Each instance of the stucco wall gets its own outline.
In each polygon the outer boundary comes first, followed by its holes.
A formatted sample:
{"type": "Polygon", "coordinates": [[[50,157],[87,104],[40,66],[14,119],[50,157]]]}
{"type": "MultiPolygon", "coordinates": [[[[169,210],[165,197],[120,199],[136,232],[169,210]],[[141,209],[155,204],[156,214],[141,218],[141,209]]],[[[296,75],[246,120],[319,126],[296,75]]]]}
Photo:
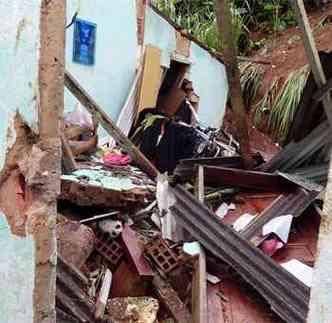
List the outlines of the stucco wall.
{"type": "Polygon", "coordinates": [[[200,97],[199,109],[198,114],[200,121],[206,126],[220,127],[224,117],[228,91],[228,85],[225,66],[215,59],[206,51],[194,43],[192,42],[190,52],[190,59],[192,63],[190,70],[190,77],[195,91],[200,97]]]}
{"type": "MultiPolygon", "coordinates": [[[[222,124],[228,92],[228,86],[225,67],[205,50],[193,42],[191,42],[190,51],[190,55],[187,59],[191,64],[189,76],[193,83],[195,91],[200,97],[199,110],[198,115],[203,125],[218,127],[222,124]]],[[[153,45],[162,49],[162,65],[168,67],[172,56],[176,49],[176,37],[174,28],[164,19],[157,14],[153,9],[147,7],[145,22],[145,38],[144,43],[153,45]]]]}
{"type": "MultiPolygon", "coordinates": [[[[15,136],[12,120],[16,109],[31,126],[36,125],[37,113],[38,65],[40,37],[39,27],[40,19],[40,6],[41,0],[17,1],[0,0],[0,12],[3,13],[0,28],[0,68],[1,74],[0,95],[0,169],[3,169],[6,152],[14,142],[15,136]]],[[[34,253],[34,243],[31,238],[21,238],[12,236],[5,217],[1,212],[0,220],[0,323],[32,322],[33,318],[32,309],[33,298],[35,258],[34,253]]]]}
{"type": "MultiPolygon", "coordinates": [[[[96,101],[110,116],[114,121],[118,117],[129,91],[131,85],[133,81],[137,62],[137,44],[136,5],[134,0],[126,0],[116,1],[116,7],[114,1],[106,0],[90,1],[92,0],[71,0],[67,2],[67,21],[70,22],[75,12],[78,11],[78,18],[90,21],[97,25],[95,66],[86,66],[74,63],[72,59],[74,26],[70,27],[66,32],[66,67],[73,76],[78,79],[81,84],[96,101]]],[[[65,100],[65,111],[70,111],[75,107],[76,101],[70,93],[66,89],[65,100]]]]}
{"type": "MultiPolygon", "coordinates": [[[[137,43],[136,8],[134,0],[122,0],[117,3],[116,10],[112,1],[104,0],[98,0],[98,7],[93,0],[72,0],[67,2],[67,21],[70,22],[75,12],[78,11],[78,18],[85,19],[97,24],[96,61],[95,66],[86,66],[74,63],[72,59],[74,27],[69,28],[66,33],[66,64],[67,68],[110,116],[114,121],[118,117],[133,80],[137,63],[137,43]]],[[[224,115],[226,98],[228,91],[226,75],[224,66],[203,49],[192,42],[188,60],[191,62],[190,76],[194,84],[195,89],[200,98],[199,116],[203,124],[217,127],[221,125],[224,115]]],[[[161,65],[169,67],[171,57],[176,49],[176,41],[175,30],[170,24],[147,6],[146,12],[144,44],[149,44],[159,47],[162,51],[161,65]]],[[[66,89],[65,102],[65,111],[71,111],[78,103],[66,89]]],[[[102,132],[103,137],[106,132],[102,132]]]]}
{"type": "Polygon", "coordinates": [[[0,269],[0,323],[16,323],[20,322],[28,323],[33,322],[33,303],[34,273],[35,266],[34,261],[35,256],[34,251],[34,243],[31,237],[27,238],[14,237],[11,233],[9,227],[3,214],[0,214],[0,269]]]}
{"type": "Polygon", "coordinates": [[[169,68],[171,55],[175,52],[176,48],[176,36],[174,30],[174,28],[150,8],[148,6],[146,9],[145,25],[145,29],[144,44],[146,45],[150,44],[162,49],[161,65],[169,68]]]}

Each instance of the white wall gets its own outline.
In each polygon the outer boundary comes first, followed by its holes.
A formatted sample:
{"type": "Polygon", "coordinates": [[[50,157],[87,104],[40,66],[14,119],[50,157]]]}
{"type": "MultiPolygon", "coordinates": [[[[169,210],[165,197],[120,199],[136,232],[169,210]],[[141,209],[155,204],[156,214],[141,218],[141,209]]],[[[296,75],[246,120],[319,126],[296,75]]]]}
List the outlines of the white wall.
{"type": "Polygon", "coordinates": [[[173,27],[162,18],[149,7],[146,8],[145,27],[144,44],[146,45],[150,44],[162,49],[161,65],[169,68],[171,55],[175,52],[176,48],[176,36],[173,27]]]}
{"type": "MultiPolygon", "coordinates": [[[[73,51],[73,40],[74,26],[70,27],[66,32],[66,67],[96,101],[110,116],[114,121],[117,118],[128,94],[130,86],[133,81],[137,62],[137,44],[136,5],[134,0],[122,0],[118,1],[104,0],[71,0],[67,2],[67,21],[70,22],[75,12],[78,11],[78,18],[86,20],[97,24],[95,66],[86,66],[74,63],[72,59],[73,51]]],[[[76,101],[70,93],[66,89],[65,98],[65,111],[70,111],[75,107],[76,101]]]]}
{"type": "MultiPolygon", "coordinates": [[[[40,10],[41,0],[17,1],[0,0],[0,12],[2,17],[0,27],[0,71],[1,75],[0,94],[0,171],[3,167],[6,153],[15,140],[15,132],[12,121],[15,111],[19,111],[31,127],[37,124],[37,104],[36,100],[38,92],[38,68],[40,37],[39,25],[40,21],[40,10]]],[[[35,247],[31,237],[21,238],[13,236],[8,226],[4,214],[0,213],[0,323],[33,322],[33,298],[35,258],[34,253],[35,247]]]]}
{"type": "MultiPolygon", "coordinates": [[[[204,125],[209,126],[220,127],[223,120],[228,92],[228,86],[225,68],[223,64],[213,57],[205,50],[193,42],[191,42],[190,53],[188,60],[191,64],[190,73],[190,79],[192,80],[195,91],[200,97],[198,116],[204,125]]],[[[150,44],[160,48],[162,51],[162,65],[168,67],[172,55],[176,49],[176,41],[175,30],[169,23],[150,8],[147,7],[145,23],[145,44],[150,44]]]]}
{"type": "Polygon", "coordinates": [[[200,121],[206,126],[221,127],[224,116],[228,92],[228,85],[225,66],[203,49],[196,44],[192,42],[191,49],[190,59],[192,63],[190,71],[190,77],[195,91],[200,97],[199,109],[198,114],[200,121]]]}

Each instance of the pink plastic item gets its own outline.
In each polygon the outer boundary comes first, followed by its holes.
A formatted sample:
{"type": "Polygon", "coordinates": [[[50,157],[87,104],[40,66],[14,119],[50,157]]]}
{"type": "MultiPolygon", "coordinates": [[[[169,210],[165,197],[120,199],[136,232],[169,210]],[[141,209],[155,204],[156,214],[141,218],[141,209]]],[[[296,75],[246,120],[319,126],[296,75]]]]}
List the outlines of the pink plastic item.
{"type": "Polygon", "coordinates": [[[112,153],[108,153],[103,157],[103,161],[106,166],[125,166],[131,163],[132,160],[131,160],[130,156],[126,155],[121,155],[112,153]]]}
{"type": "Polygon", "coordinates": [[[260,247],[267,255],[271,256],[279,249],[283,247],[283,243],[279,241],[276,237],[273,237],[266,240],[264,240],[260,246],[260,247]]]}

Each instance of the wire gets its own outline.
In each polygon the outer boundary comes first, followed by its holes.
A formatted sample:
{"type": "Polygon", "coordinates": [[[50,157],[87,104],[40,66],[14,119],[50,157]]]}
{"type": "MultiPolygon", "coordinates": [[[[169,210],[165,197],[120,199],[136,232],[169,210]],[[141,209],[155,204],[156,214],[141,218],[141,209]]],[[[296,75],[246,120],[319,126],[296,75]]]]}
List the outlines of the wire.
{"type": "Polygon", "coordinates": [[[66,26],[66,29],[70,28],[75,22],[77,18],[78,14],[78,11],[76,11],[72,18],[72,19],[69,25],[66,26]]]}

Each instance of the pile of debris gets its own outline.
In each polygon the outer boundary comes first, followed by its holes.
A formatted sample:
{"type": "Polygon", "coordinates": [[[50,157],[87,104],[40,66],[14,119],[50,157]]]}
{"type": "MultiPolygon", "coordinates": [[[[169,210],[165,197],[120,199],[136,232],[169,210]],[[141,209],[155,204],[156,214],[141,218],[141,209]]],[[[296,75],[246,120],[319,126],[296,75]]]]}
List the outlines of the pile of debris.
{"type": "MultiPolygon", "coordinates": [[[[160,175],[156,168],[91,99],[71,76],[66,74],[66,85],[93,116],[84,129],[82,118],[79,125],[73,125],[73,116],[67,118],[63,139],[64,154],[62,182],[58,205],[57,235],[59,256],[58,261],[56,307],[59,322],[226,322],[239,322],[244,320],[252,322],[306,322],[313,264],[315,252],[323,186],[299,175],[296,167],[289,173],[284,173],[279,165],[300,165],[309,155],[291,155],[283,150],[270,161],[259,166],[258,170],[244,170],[242,158],[236,153],[236,142],[222,143],[224,154],[211,157],[191,156],[176,162],[172,176],[160,175]],[[119,144],[97,147],[96,132],[97,121],[119,144]]],[[[309,143],[310,137],[302,140],[309,143]]]]}

